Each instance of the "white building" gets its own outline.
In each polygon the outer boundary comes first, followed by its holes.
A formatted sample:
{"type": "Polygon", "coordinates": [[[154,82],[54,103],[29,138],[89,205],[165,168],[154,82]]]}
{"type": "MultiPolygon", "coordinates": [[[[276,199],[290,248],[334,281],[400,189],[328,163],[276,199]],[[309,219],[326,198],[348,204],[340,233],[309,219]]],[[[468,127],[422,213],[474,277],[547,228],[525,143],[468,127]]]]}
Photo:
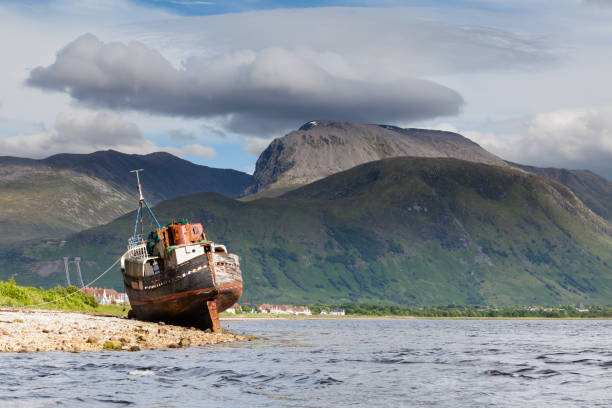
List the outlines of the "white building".
{"type": "Polygon", "coordinates": [[[116,304],[129,304],[129,300],[126,293],[118,293],[115,289],[101,288],[95,288],[87,287],[82,289],[83,293],[93,296],[99,304],[103,305],[116,304]]]}
{"type": "Polygon", "coordinates": [[[283,314],[306,315],[312,315],[312,313],[308,307],[301,306],[297,307],[290,306],[286,305],[279,305],[263,304],[259,306],[259,310],[263,313],[278,314],[283,314]]]}

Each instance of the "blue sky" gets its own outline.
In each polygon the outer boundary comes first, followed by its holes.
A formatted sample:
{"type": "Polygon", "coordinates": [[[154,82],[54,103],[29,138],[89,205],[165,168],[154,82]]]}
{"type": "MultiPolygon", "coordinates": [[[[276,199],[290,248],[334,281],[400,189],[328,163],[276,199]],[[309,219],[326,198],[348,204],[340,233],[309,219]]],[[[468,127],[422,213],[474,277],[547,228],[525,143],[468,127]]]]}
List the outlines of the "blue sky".
{"type": "Polygon", "coordinates": [[[0,50],[4,54],[0,74],[0,135],[5,155],[40,157],[62,152],[86,153],[95,150],[114,149],[131,153],[165,150],[201,164],[252,172],[257,157],[270,141],[313,119],[336,119],[458,131],[504,159],[535,165],[591,169],[612,179],[612,85],[608,78],[612,68],[612,24],[612,0],[510,1],[238,1],[50,0],[0,2],[0,50]]]}
{"type": "Polygon", "coordinates": [[[254,0],[232,1],[178,0],[172,1],[138,0],[134,2],[144,6],[161,8],[185,16],[193,16],[234,13],[257,10],[314,8],[325,7],[359,7],[382,8],[411,7],[429,7],[433,6],[449,8],[500,9],[509,10],[514,8],[506,4],[493,2],[461,1],[402,1],[398,0],[360,1],[332,1],[302,0],[288,1],[254,0]]]}

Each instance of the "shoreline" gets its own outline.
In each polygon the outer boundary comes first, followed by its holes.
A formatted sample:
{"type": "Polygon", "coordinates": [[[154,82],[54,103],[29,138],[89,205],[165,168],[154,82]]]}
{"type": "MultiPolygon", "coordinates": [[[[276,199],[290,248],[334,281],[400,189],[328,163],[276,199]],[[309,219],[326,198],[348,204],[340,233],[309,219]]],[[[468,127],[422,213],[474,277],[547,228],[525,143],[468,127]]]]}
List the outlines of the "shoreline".
{"type": "Polygon", "coordinates": [[[280,320],[284,321],[291,320],[612,320],[612,317],[550,317],[538,316],[516,317],[482,317],[474,316],[470,317],[458,316],[396,316],[392,315],[384,316],[353,315],[337,316],[301,316],[289,315],[261,316],[257,315],[231,316],[223,315],[219,317],[221,321],[241,321],[258,320],[269,321],[280,320]]]}
{"type": "Polygon", "coordinates": [[[207,332],[198,329],[129,319],[121,316],[88,312],[42,309],[4,308],[0,309],[0,352],[68,351],[72,352],[93,351],[135,351],[155,349],[174,348],[254,340],[253,336],[235,334],[225,331],[217,333],[207,332]]]}
{"type": "Polygon", "coordinates": [[[414,320],[419,318],[412,316],[328,316],[330,317],[322,316],[301,316],[289,315],[267,316],[227,316],[220,316],[220,321],[238,321],[261,320],[267,321],[282,320],[284,321],[289,320],[372,320],[376,319],[397,320],[414,320]]]}

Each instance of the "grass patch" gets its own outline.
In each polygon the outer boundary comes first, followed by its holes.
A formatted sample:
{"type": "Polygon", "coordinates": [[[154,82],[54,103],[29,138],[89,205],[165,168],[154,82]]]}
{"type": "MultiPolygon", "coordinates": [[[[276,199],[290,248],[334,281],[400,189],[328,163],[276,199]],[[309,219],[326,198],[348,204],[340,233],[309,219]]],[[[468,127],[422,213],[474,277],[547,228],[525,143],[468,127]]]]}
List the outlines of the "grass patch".
{"type": "Polygon", "coordinates": [[[103,313],[121,315],[125,315],[129,309],[129,306],[117,305],[100,305],[93,296],[84,293],[74,286],[64,287],[58,286],[48,289],[21,286],[16,284],[15,279],[11,278],[6,281],[0,281],[0,306],[9,307],[28,307],[42,309],[48,309],[78,311],[85,311],[103,313]]]}

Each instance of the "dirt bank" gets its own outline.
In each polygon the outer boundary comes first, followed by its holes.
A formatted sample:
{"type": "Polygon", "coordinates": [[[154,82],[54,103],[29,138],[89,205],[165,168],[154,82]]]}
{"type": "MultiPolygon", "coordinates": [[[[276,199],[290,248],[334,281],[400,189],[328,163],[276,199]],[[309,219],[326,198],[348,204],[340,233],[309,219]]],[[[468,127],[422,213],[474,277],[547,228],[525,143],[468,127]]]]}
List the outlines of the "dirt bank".
{"type": "Polygon", "coordinates": [[[109,350],[138,351],[143,349],[174,348],[189,346],[250,340],[250,337],[226,332],[220,333],[211,333],[192,328],[145,322],[115,316],[53,310],[39,310],[0,308],[0,352],[61,351],[90,351],[109,350]]]}

